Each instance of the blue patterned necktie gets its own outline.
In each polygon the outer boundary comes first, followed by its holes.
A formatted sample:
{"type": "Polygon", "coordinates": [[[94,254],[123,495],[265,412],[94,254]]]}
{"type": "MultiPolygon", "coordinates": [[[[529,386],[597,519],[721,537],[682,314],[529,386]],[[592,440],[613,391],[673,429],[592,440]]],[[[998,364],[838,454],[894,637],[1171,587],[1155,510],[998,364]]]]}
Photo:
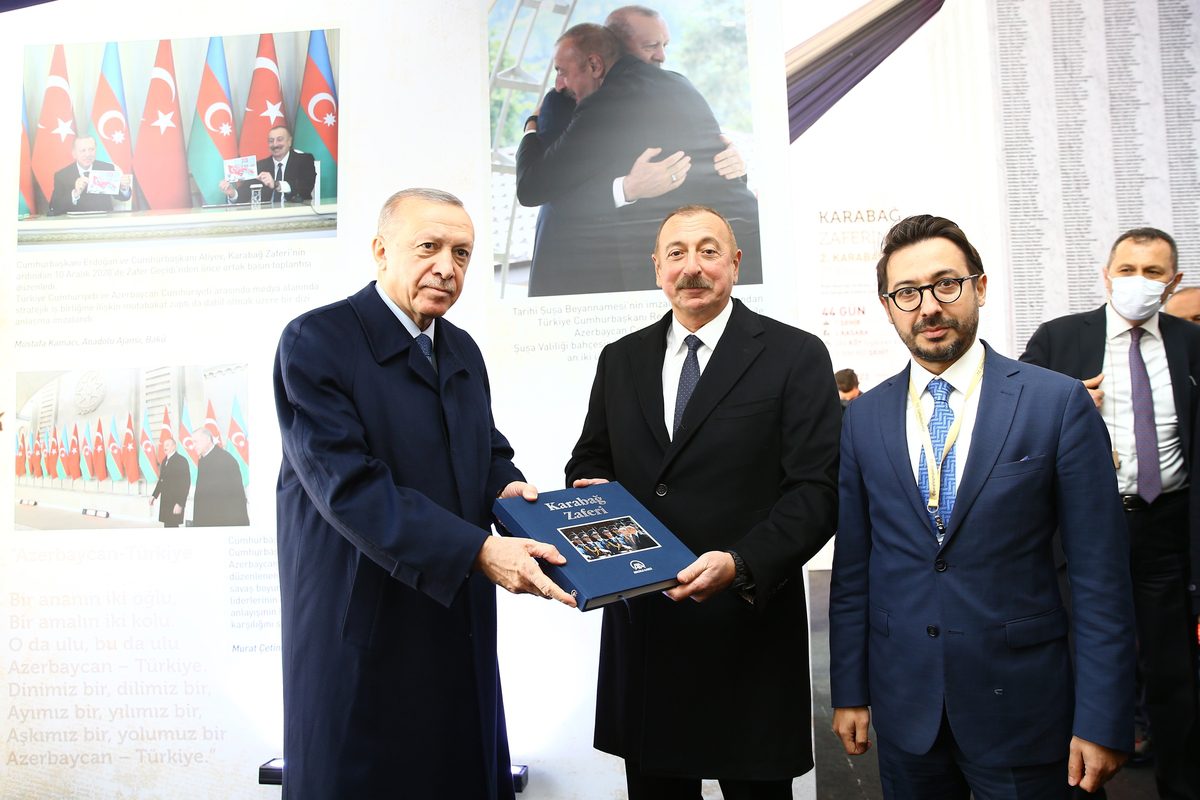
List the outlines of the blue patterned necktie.
{"type": "Polygon", "coordinates": [[[416,342],[422,353],[437,370],[433,360],[433,352],[432,341],[428,335],[421,333],[416,338],[416,342]]]}
{"type": "Polygon", "coordinates": [[[1137,481],[1138,495],[1148,503],[1152,503],[1162,493],[1162,480],[1152,393],[1147,369],[1140,348],[1140,341],[1144,331],[1140,326],[1130,329],[1131,343],[1129,353],[1131,380],[1131,399],[1134,415],[1135,450],[1137,461],[1137,481]]]}
{"type": "MultiPolygon", "coordinates": [[[[948,433],[954,422],[954,414],[948,402],[953,387],[942,378],[935,378],[927,385],[927,390],[934,399],[934,405],[928,426],[935,458],[940,457],[944,448],[948,433]]],[[[930,512],[930,517],[936,528],[938,543],[942,543],[945,529],[949,526],[956,493],[956,456],[954,445],[942,462],[940,486],[939,506],[936,512],[930,512]]],[[[919,488],[928,508],[929,486],[929,471],[924,447],[922,447],[919,468],[919,488]]]]}
{"type": "Polygon", "coordinates": [[[700,375],[697,353],[697,348],[704,343],[694,335],[690,334],[683,339],[688,349],[680,375],[677,391],[672,434],[673,439],[678,432],[685,408],[698,382],[700,375]]]}

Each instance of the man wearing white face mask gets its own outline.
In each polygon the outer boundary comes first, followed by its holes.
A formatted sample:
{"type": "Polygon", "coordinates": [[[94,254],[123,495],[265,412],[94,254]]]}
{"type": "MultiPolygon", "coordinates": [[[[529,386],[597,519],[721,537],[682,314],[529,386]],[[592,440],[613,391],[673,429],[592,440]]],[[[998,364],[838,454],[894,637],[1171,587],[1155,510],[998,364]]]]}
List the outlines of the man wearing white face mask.
{"type": "Polygon", "coordinates": [[[1156,782],[1160,797],[1200,800],[1200,738],[1195,665],[1196,627],[1200,613],[1200,548],[1190,547],[1188,500],[1197,453],[1192,444],[1200,392],[1200,327],[1159,312],[1163,303],[1181,281],[1176,243],[1167,233],[1153,228],[1136,228],[1121,235],[1113,245],[1103,276],[1109,300],[1101,308],[1048,321],[1033,334],[1021,359],[1083,380],[1108,426],[1114,464],[1129,529],[1140,666],[1145,685],[1145,703],[1154,740],[1156,782]]]}

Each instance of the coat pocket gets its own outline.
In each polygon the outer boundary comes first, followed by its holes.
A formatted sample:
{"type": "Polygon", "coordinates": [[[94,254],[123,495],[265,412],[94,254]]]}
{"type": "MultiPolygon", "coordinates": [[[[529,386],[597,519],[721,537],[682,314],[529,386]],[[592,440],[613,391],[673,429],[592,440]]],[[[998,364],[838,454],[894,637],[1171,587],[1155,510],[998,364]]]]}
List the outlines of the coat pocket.
{"type": "Polygon", "coordinates": [[[345,641],[366,648],[371,647],[377,617],[385,583],[388,577],[384,570],[360,552],[357,561],[354,577],[342,622],[342,636],[345,641]]]}
{"type": "Polygon", "coordinates": [[[869,621],[871,628],[883,636],[889,636],[889,616],[888,612],[882,609],[871,606],[869,613],[869,621]]]}
{"type": "Polygon", "coordinates": [[[1068,620],[1065,608],[1061,607],[1033,616],[1008,621],[1004,624],[1006,640],[1010,648],[1028,647],[1066,637],[1068,629],[1068,620]]]}
{"type": "Polygon", "coordinates": [[[1018,461],[997,464],[992,470],[988,478],[996,478],[1021,474],[1042,469],[1045,465],[1046,459],[1044,455],[1028,457],[1018,461]]]}

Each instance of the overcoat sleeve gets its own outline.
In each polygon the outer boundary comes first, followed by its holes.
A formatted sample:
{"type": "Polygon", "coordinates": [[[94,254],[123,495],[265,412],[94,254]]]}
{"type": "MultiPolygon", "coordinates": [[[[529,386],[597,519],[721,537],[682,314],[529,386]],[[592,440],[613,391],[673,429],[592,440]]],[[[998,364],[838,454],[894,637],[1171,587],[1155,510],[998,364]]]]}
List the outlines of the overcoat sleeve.
{"type": "MultiPolygon", "coordinates": [[[[389,466],[370,452],[367,443],[367,429],[355,397],[355,359],[345,353],[344,333],[312,317],[303,317],[288,326],[279,344],[275,372],[275,391],[284,457],[317,513],[351,544],[402,582],[448,607],[470,572],[488,531],[462,518],[415,489],[398,484],[389,466]]],[[[493,425],[491,429],[491,454],[486,491],[495,491],[522,476],[511,462],[512,450],[493,425]]],[[[307,525],[309,519],[288,519],[280,508],[280,524],[307,525]]],[[[396,414],[404,414],[403,398],[397,398],[396,414]]],[[[413,420],[412,425],[429,425],[431,421],[413,420]]],[[[491,409],[483,409],[490,427],[491,409]]]]}

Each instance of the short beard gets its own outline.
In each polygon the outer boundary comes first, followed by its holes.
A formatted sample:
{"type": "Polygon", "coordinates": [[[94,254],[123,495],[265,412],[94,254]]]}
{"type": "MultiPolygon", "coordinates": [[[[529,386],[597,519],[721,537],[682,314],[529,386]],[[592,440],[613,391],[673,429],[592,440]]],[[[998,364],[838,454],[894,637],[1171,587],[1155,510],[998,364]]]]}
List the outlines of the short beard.
{"type": "Polygon", "coordinates": [[[978,324],[978,315],[977,311],[967,319],[962,321],[939,314],[936,316],[916,321],[909,332],[900,336],[912,354],[922,360],[935,363],[954,362],[975,342],[978,324]],[[951,341],[931,348],[924,347],[918,344],[917,334],[931,327],[940,327],[957,331],[960,335],[951,341]]]}

